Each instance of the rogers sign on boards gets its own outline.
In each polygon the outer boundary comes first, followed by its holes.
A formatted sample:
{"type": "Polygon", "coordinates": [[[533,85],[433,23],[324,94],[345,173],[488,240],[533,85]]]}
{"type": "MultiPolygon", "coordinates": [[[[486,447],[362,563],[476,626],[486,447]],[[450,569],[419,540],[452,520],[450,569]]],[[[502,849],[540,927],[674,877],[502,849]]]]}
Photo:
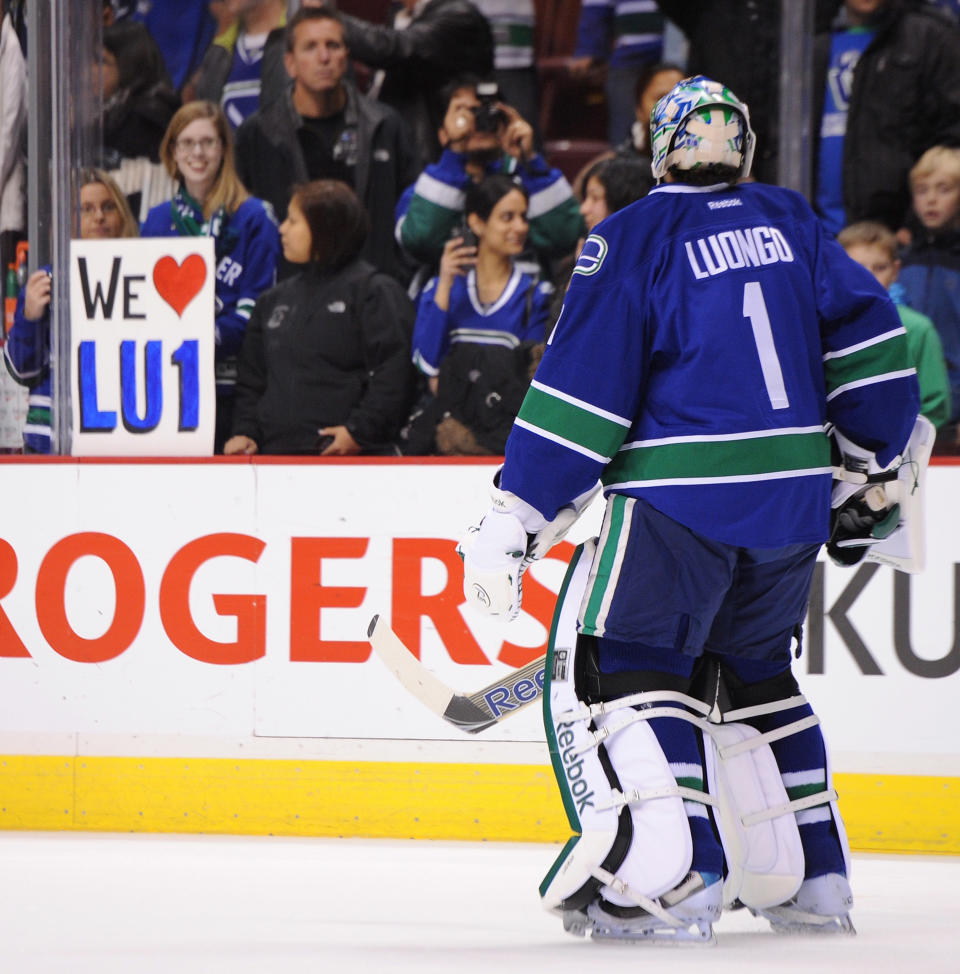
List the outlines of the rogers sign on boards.
{"type": "MultiPolygon", "coordinates": [[[[371,653],[365,626],[374,612],[384,612],[400,637],[418,656],[426,640],[439,649],[440,664],[455,674],[459,665],[522,666],[544,652],[554,601],[572,545],[565,541],[525,578],[524,617],[509,628],[478,620],[463,608],[460,561],[453,548],[472,517],[480,517],[488,503],[487,484],[496,465],[142,463],[122,464],[97,461],[3,465],[6,496],[30,500],[0,531],[0,659],[59,657],[79,664],[100,664],[123,656],[135,647],[149,653],[174,652],[214,667],[241,666],[267,657],[298,663],[366,663],[371,653]]],[[[960,546],[960,524],[931,533],[928,572],[913,578],[868,564],[851,570],[818,565],[799,670],[826,675],[838,668],[877,678],[897,671],[935,683],[960,671],[960,572],[953,559],[960,546]]],[[[933,468],[929,505],[949,504],[960,468],[933,468]]],[[[597,530],[599,514],[578,527],[583,538],[597,530]]]]}

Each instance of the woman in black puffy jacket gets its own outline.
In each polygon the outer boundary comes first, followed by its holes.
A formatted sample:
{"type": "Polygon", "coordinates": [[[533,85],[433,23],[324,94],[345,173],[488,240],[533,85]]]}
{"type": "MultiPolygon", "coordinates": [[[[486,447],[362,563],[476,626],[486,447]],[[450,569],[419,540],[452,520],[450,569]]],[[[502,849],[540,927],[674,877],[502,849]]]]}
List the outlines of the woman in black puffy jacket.
{"type": "Polygon", "coordinates": [[[368,215],[350,187],[336,180],[318,180],[296,188],[280,231],[285,259],[304,266],[302,271],[262,295],[255,304],[241,351],[235,397],[233,434],[224,447],[224,454],[322,455],[395,454],[394,440],[409,409],[414,377],[409,348],[415,311],[411,302],[398,282],[358,257],[368,231],[368,215]]]}

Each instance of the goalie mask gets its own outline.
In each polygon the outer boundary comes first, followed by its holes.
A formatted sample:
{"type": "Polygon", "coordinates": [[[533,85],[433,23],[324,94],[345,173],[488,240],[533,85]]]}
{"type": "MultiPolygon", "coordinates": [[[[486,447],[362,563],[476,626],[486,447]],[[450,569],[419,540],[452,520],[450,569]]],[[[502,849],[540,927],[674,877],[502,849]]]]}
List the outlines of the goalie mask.
{"type": "Polygon", "coordinates": [[[687,173],[701,170],[717,172],[717,181],[731,181],[749,174],[755,146],[755,136],[750,126],[748,108],[725,86],[700,74],[680,82],[658,102],[651,113],[650,126],[653,176],[659,181],[673,168],[687,173]]]}

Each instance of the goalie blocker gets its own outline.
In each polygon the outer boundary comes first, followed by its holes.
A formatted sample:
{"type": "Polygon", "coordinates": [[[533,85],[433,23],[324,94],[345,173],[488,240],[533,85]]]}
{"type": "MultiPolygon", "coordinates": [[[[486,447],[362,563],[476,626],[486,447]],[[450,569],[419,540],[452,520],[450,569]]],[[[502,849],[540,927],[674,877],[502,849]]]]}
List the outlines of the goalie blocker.
{"type": "Polygon", "coordinates": [[[886,468],[879,468],[873,454],[847,439],[836,429],[831,430],[834,459],[834,480],[831,502],[831,534],[826,546],[829,557],[838,565],[851,566],[865,560],[877,562],[908,573],[921,573],[925,564],[925,490],[926,472],[936,433],[933,424],[923,416],[918,416],[904,453],[886,468]]]}

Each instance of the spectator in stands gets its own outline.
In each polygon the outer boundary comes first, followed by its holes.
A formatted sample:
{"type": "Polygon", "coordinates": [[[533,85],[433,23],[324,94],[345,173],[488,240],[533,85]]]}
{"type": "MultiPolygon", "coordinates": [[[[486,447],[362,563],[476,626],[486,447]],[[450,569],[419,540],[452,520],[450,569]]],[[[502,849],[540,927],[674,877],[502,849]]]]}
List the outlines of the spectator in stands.
{"type": "MultiPolygon", "coordinates": [[[[26,422],[23,432],[23,453],[46,454],[51,453],[51,431],[52,387],[50,369],[50,303],[52,291],[52,277],[48,265],[33,272],[19,293],[13,326],[3,348],[5,364],[12,377],[20,384],[30,389],[26,422]]],[[[138,236],[138,226],[123,193],[111,177],[103,170],[93,169],[82,172],[80,180],[80,238],[86,239],[130,238],[138,236]]]]}
{"type": "MultiPolygon", "coordinates": [[[[687,75],[703,74],[720,80],[750,106],[750,122],[757,136],[752,172],[757,181],[778,183],[778,129],[780,88],[781,0],[658,0],[658,7],[684,34],[690,44],[686,63],[687,75]]],[[[816,32],[827,30],[842,0],[814,0],[814,28],[816,32]]]]}
{"type": "Polygon", "coordinates": [[[153,162],[159,162],[159,147],[170,120],[180,104],[180,99],[172,87],[160,50],[144,25],[134,20],[121,20],[104,29],[100,68],[103,103],[103,141],[106,168],[116,168],[123,158],[146,158],[153,162]]]}
{"type": "Polygon", "coordinates": [[[413,338],[413,362],[427,378],[429,392],[437,398],[422,405],[423,410],[405,430],[407,452],[430,453],[435,435],[437,452],[449,455],[501,454],[546,339],[552,285],[521,271],[514,261],[524,250],[529,226],[527,220],[528,199],[526,191],[511,177],[501,173],[488,176],[467,188],[465,204],[466,227],[445,243],[438,276],[429,282],[420,298],[413,338]]]}
{"type": "Polygon", "coordinates": [[[521,115],[530,122],[534,130],[534,142],[539,148],[541,140],[538,130],[539,114],[539,85],[535,61],[536,6],[533,0],[473,0],[476,6],[489,22],[494,42],[494,65],[493,76],[505,101],[514,106],[521,115]]]}
{"type": "Polygon", "coordinates": [[[399,283],[360,258],[368,225],[367,216],[355,193],[342,181],[320,180],[296,188],[280,229],[285,259],[302,267],[301,273],[282,282],[258,300],[242,346],[232,435],[224,453],[344,456],[363,453],[385,455],[398,453],[393,443],[410,403],[414,372],[409,360],[413,307],[399,283]]]}
{"type": "Polygon", "coordinates": [[[227,28],[234,18],[226,9],[226,0],[152,0],[148,4],[140,0],[136,17],[144,23],[160,49],[174,88],[179,92],[197,70],[213,38],[227,28]],[[223,20],[222,28],[218,29],[219,19],[223,20]]]}
{"type": "MultiPolygon", "coordinates": [[[[913,201],[913,214],[918,226],[910,246],[905,252],[899,279],[903,286],[906,303],[932,320],[939,334],[946,360],[952,394],[950,417],[952,425],[960,419],[960,150],[937,146],[925,152],[911,170],[909,177],[913,201]]],[[[941,439],[950,439],[955,450],[960,441],[955,424],[941,439]]]]}
{"type": "Polygon", "coordinates": [[[611,145],[617,145],[628,136],[634,120],[634,93],[639,79],[649,66],[662,60],[664,19],[655,0],[582,0],[575,49],[570,71],[575,77],[584,76],[601,65],[606,65],[607,121],[608,140],[611,145]]]}
{"type": "Polygon", "coordinates": [[[593,230],[596,225],[613,213],[646,195],[653,184],[649,161],[636,158],[614,156],[597,162],[587,171],[584,181],[584,195],[580,210],[588,232],[593,230]]]}
{"type": "MultiPolygon", "coordinates": [[[[814,157],[816,173],[815,203],[826,228],[836,233],[846,223],[867,219],[880,221],[895,231],[904,225],[909,209],[908,173],[912,165],[931,145],[960,145],[960,30],[932,6],[901,0],[846,0],[833,30],[819,35],[815,43],[815,106],[820,106],[819,145],[814,157]]],[[[945,341],[948,359],[952,352],[945,341]]]]}
{"type": "Polygon", "coordinates": [[[214,238],[216,269],[215,355],[217,399],[215,450],[219,454],[230,430],[237,357],[255,300],[275,282],[280,247],[276,222],[270,205],[249,195],[236,174],[229,126],[222,110],[210,101],[194,101],[182,106],[174,116],[161,144],[161,159],[178,186],[173,198],[150,209],[141,229],[143,237],[188,236],[210,236],[214,238]]]}
{"type": "MultiPolygon", "coordinates": [[[[236,133],[236,154],[239,177],[252,193],[270,202],[282,219],[294,184],[319,179],[340,179],[352,187],[364,204],[371,220],[371,232],[367,235],[362,256],[376,267],[404,280],[410,277],[393,234],[395,208],[401,192],[416,178],[419,169],[406,125],[393,110],[361,94],[346,79],[348,55],[339,14],[326,9],[300,8],[291,19],[286,30],[286,70],[293,82],[282,96],[250,117],[236,133]]],[[[283,277],[293,268],[285,267],[283,277]]]]}
{"type": "Polygon", "coordinates": [[[185,95],[200,100],[209,100],[221,105],[232,129],[236,128],[258,108],[263,52],[270,31],[286,23],[286,0],[227,0],[227,9],[238,19],[215,38],[205,54],[194,80],[185,95]]]}
{"type": "Polygon", "coordinates": [[[542,156],[534,152],[532,127],[511,107],[493,96],[478,98],[479,78],[464,75],[451,81],[444,93],[445,113],[437,136],[444,149],[439,161],[427,166],[414,185],[406,190],[397,206],[398,236],[404,248],[427,267],[435,267],[454,228],[462,222],[466,189],[490,173],[502,172],[518,177],[529,199],[529,249],[542,268],[548,268],[551,260],[571,252],[583,229],[578,204],[566,179],[559,170],[550,168],[542,156]]]}
{"type": "Polygon", "coordinates": [[[27,213],[26,204],[27,69],[24,55],[11,11],[4,9],[0,22],[0,270],[5,274],[9,264],[13,262],[17,243],[25,238],[27,213]]]}
{"type": "Polygon", "coordinates": [[[916,368],[921,397],[921,412],[938,428],[944,426],[951,417],[951,392],[942,345],[936,329],[930,318],[905,305],[905,287],[897,281],[902,262],[897,258],[897,240],[892,231],[882,224],[871,221],[862,221],[845,227],[838,235],[837,240],[850,257],[869,270],[888,291],[895,303],[907,335],[908,355],[910,361],[916,368]]]}
{"type": "Polygon", "coordinates": [[[493,38],[488,21],[469,0],[403,0],[404,9],[410,17],[409,24],[402,29],[377,25],[343,14],[347,43],[353,58],[373,68],[383,68],[385,73],[376,97],[396,110],[411,128],[415,145],[424,163],[436,159],[441,149],[436,137],[446,108],[438,103],[437,94],[455,77],[466,72],[487,77],[493,69],[493,38]]]}
{"type": "Polygon", "coordinates": [[[595,164],[604,159],[618,157],[637,160],[647,166],[648,188],[653,186],[653,176],[650,170],[651,156],[649,145],[649,125],[650,115],[657,102],[675,86],[685,75],[682,69],[673,64],[662,62],[649,66],[639,77],[634,94],[634,120],[629,136],[616,147],[593,158],[583,167],[574,180],[573,187],[574,193],[581,199],[585,198],[585,177],[595,164]]]}
{"type": "MultiPolygon", "coordinates": [[[[588,233],[611,214],[646,195],[652,186],[653,182],[649,156],[613,154],[602,156],[587,167],[578,179],[582,187],[580,210],[588,233]]],[[[585,241],[581,238],[572,254],[557,266],[555,274],[556,288],[551,308],[551,316],[555,321],[561,313],[565,292],[579,253],[585,241]]]]}

